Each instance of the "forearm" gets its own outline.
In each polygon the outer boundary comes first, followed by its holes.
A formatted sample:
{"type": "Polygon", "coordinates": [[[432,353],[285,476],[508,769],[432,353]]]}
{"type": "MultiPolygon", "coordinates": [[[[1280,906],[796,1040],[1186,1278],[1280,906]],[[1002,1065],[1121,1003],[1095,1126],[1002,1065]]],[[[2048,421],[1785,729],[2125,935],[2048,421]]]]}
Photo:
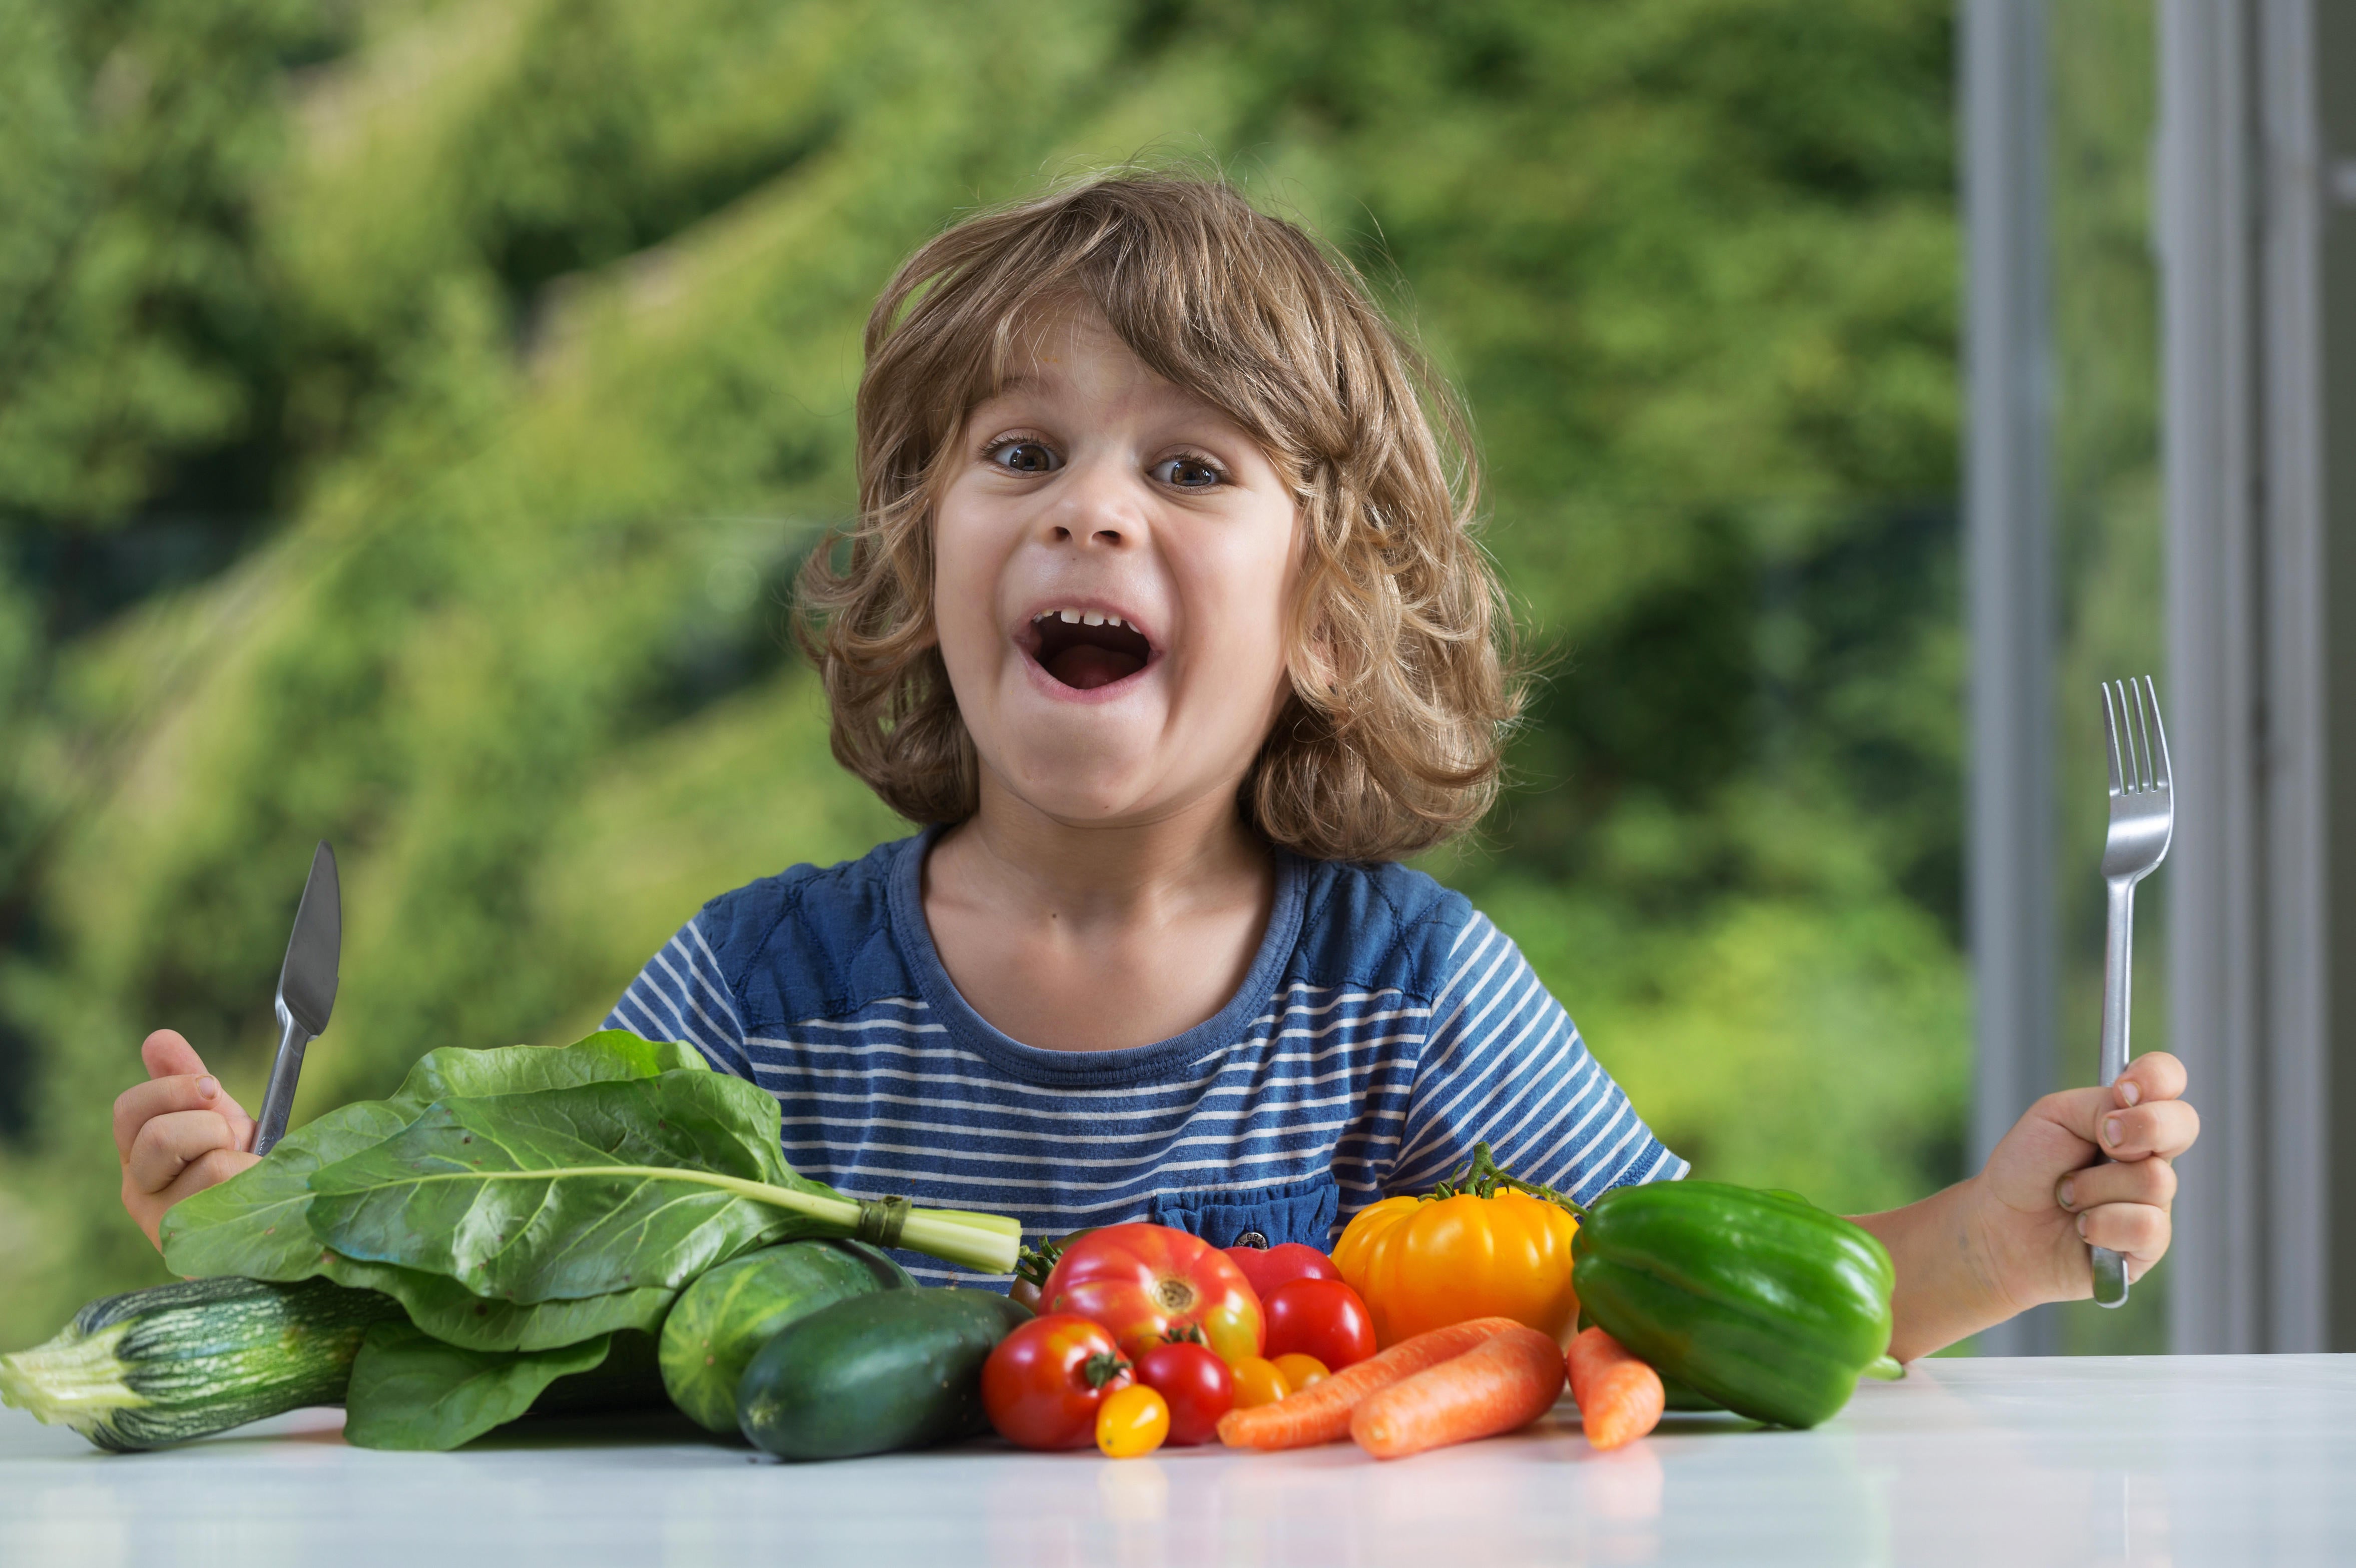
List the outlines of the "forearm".
{"type": "Polygon", "coordinates": [[[1891,1355],[1901,1361],[1912,1360],[2016,1315],[2022,1308],[1997,1285],[1997,1274],[1980,1227],[1974,1222],[1980,1178],[1973,1178],[1906,1207],[1875,1214],[1854,1216],[1855,1221],[1877,1236],[1890,1251],[1895,1266],[1891,1355]]]}

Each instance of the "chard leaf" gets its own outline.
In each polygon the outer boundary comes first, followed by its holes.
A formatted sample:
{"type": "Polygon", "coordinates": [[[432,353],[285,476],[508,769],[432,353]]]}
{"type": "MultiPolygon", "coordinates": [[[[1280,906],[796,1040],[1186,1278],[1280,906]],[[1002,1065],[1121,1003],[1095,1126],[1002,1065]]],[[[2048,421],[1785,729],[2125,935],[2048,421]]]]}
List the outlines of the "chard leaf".
{"type": "Polygon", "coordinates": [[[288,1134],[262,1161],[223,1182],[185,1199],[166,1211],[160,1225],[165,1264],[174,1274],[186,1277],[236,1275],[289,1283],[322,1272],[323,1249],[305,1217],[313,1197],[308,1182],[316,1170],[366,1149],[400,1132],[416,1113],[393,1102],[362,1101],[337,1107],[288,1134]]]}
{"type": "Polygon", "coordinates": [[[704,1058],[691,1044],[648,1041],[625,1030],[602,1030],[560,1049],[523,1046],[477,1050],[446,1047],[425,1053],[410,1071],[393,1099],[420,1110],[435,1100],[531,1093],[592,1083],[650,1079],[673,1071],[710,1071],[704,1058]]]}
{"type": "Polygon", "coordinates": [[[308,1222],[318,1240],[348,1258],[444,1275],[477,1296],[521,1303],[573,1300],[651,1286],[676,1289],[704,1269],[752,1247],[795,1236],[850,1234],[856,1208],[834,1191],[795,1175],[781,1157],[776,1102],[747,1082],[707,1072],[680,1071],[636,1083],[600,1083],[543,1092],[436,1103],[398,1135],[314,1173],[308,1222]]]}
{"type": "Polygon", "coordinates": [[[371,1326],[353,1364],[346,1400],[348,1414],[344,1435],[356,1445],[369,1448],[443,1451],[455,1448],[525,1413],[546,1387],[560,1377],[597,1368],[608,1355],[609,1337],[602,1336],[565,1348],[544,1350],[486,1352],[447,1345],[407,1322],[385,1322],[371,1326]]]}
{"type": "Polygon", "coordinates": [[[417,1328],[455,1347],[486,1351],[538,1350],[574,1344],[618,1328],[657,1334],[679,1291],[653,1285],[577,1299],[524,1303],[477,1296],[453,1279],[419,1270],[347,1258],[327,1249],[315,1248],[324,1258],[320,1272],[342,1285],[379,1291],[396,1299],[417,1328]]]}
{"type": "Polygon", "coordinates": [[[622,1030],[605,1030],[557,1050],[522,1046],[477,1051],[451,1047],[430,1051],[414,1065],[398,1092],[389,1100],[355,1102],[328,1112],[290,1133],[256,1166],[168,1210],[161,1225],[166,1264],[185,1277],[232,1275],[290,1282],[321,1272],[342,1277],[326,1257],[305,1220],[312,1173],[397,1134],[434,1101],[456,1095],[492,1095],[535,1092],[590,1083],[649,1079],[666,1072],[709,1071],[701,1055],[688,1044],[647,1041],[622,1030]]]}

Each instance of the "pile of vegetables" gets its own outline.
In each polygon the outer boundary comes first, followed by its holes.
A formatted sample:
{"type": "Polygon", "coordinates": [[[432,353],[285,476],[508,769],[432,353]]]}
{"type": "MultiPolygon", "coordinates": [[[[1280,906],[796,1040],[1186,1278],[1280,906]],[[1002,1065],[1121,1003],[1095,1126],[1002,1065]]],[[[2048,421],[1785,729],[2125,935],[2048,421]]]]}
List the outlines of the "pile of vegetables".
{"type": "Polygon", "coordinates": [[[114,1450],[162,1446],[305,1404],[346,1403],[349,1440],[369,1447],[449,1449],[527,1413],[669,1402],[700,1424],[791,1459],[825,1459],[926,1446],[995,1431],[1017,1445],[1133,1456],[1172,1443],[1272,1451],[1347,1439],[1385,1460],[1518,1429],[1551,1408],[1569,1381],[1590,1442],[1613,1448],[1650,1433],[1666,1408],[1721,1408],[1774,1425],[1812,1426],[1839,1410],[1862,1375],[1890,1375],[1891,1261],[1870,1234],[1793,1196],[1691,1181],[1615,1189],[1587,1206],[1500,1170],[1483,1145],[1463,1174],[1430,1193],[1379,1201],[1353,1219],[1330,1258],[1308,1246],[1224,1250],[1166,1226],[1121,1223],[1022,1251],[1013,1220],[850,1198],[799,1176],[781,1158],[776,1103],[752,1084],[709,1072],[693,1050],[608,1031],[561,1050],[435,1051],[391,1099],[346,1105],[294,1133],[251,1169],[173,1208],[164,1223],[165,1261],[184,1281],[91,1304],[48,1344],[0,1359],[0,1397],[114,1450]],[[882,1249],[899,1245],[1022,1281],[1015,1293],[919,1287],[882,1249]]]}
{"type": "Polygon", "coordinates": [[[1020,1243],[1017,1222],[996,1216],[915,1210],[903,1200],[855,1200],[798,1175],[781,1157],[777,1104],[752,1083],[710,1072],[694,1050],[609,1030],[562,1049],[438,1050],[422,1059],[392,1098],[346,1104],[289,1135],[257,1166],[172,1208],[163,1226],[166,1265],[196,1282],[93,1303],[51,1343],[0,1360],[0,1396],[111,1448],[155,1447],[337,1394],[348,1406],[349,1440],[379,1448],[450,1448],[564,1396],[553,1384],[594,1403],[660,1397],[655,1339],[682,1289],[728,1260],[790,1239],[841,1238],[916,1249],[985,1273],[1006,1273],[1020,1243]]]}

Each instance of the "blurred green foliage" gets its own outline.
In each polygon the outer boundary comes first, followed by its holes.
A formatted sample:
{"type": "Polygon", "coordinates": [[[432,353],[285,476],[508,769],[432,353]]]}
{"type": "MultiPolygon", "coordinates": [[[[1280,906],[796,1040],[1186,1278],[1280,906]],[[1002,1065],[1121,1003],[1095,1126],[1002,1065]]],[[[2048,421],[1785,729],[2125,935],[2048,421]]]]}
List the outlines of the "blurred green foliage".
{"type": "Polygon", "coordinates": [[[416,0],[357,8],[327,0],[0,0],[0,1344],[45,1335],[84,1296],[156,1278],[160,1266],[117,1207],[106,1115],[150,1027],[182,1028],[249,1099],[259,1090],[272,983],[313,838],[332,837],[345,867],[347,950],[335,1029],[313,1053],[296,1117],[389,1085],[426,1048],[570,1039],[703,898],[798,860],[831,861],[905,830],[828,760],[815,684],[782,651],[782,593],[798,554],[852,503],[851,407],[863,311],[897,259],[962,210],[1138,155],[1209,160],[1357,257],[1470,397],[1490,468],[1491,541],[1550,674],[1516,753],[1516,788],[1480,837],[1433,859],[1513,933],[1664,1135],[1710,1175],[1794,1187],[1848,1209],[1900,1202],[1957,1173],[1967,1045],[1957,926],[1958,687],[1950,17],[1929,0],[1537,0],[1441,7],[1384,0],[779,4],[773,0],[416,0]]]}

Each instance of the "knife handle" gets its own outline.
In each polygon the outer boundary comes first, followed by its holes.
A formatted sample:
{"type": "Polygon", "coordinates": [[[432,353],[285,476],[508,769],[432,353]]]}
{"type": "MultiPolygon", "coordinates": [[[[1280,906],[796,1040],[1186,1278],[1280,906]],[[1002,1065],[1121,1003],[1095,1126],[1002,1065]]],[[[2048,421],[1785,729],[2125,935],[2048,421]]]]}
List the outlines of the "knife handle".
{"type": "Polygon", "coordinates": [[[282,1000],[276,1008],[282,1032],[264,1096],[257,1115],[252,1152],[265,1156],[284,1134],[301,1070],[305,1050],[312,1038],[293,1018],[282,1000]]]}

